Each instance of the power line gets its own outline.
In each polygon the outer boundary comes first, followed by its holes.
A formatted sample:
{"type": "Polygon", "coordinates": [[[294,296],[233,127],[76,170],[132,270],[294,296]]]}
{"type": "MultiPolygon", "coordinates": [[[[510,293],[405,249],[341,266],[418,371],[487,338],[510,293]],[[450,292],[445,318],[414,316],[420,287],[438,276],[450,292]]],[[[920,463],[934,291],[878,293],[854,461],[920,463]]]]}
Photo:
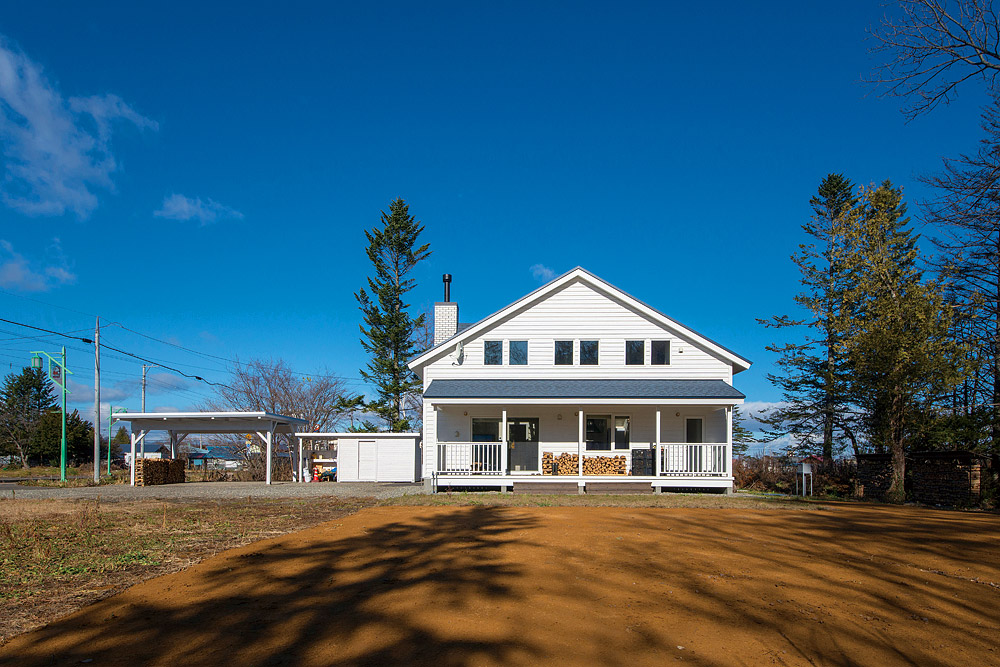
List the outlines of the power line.
{"type": "MultiPolygon", "coordinates": [[[[11,320],[4,318],[0,318],[1,321],[50,334],[64,337],[73,340],[77,340],[89,344],[94,344],[93,340],[47,329],[11,320]]],[[[178,369],[162,364],[157,364],[166,369],[177,373],[183,376],[204,382],[210,385],[228,388],[228,385],[207,380],[203,377],[187,373],[178,369]]],[[[100,342],[100,347],[149,363],[158,363],[149,359],[100,342]]]]}

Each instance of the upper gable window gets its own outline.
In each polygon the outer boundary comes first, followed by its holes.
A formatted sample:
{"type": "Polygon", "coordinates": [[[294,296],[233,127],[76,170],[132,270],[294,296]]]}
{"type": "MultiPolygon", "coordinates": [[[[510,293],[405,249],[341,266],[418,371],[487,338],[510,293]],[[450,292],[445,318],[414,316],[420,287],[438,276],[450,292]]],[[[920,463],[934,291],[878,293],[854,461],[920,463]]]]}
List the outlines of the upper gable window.
{"type": "Polygon", "coordinates": [[[484,365],[501,365],[503,356],[503,341],[484,341],[484,365]]]}
{"type": "Polygon", "coordinates": [[[580,341],[580,365],[599,365],[599,341],[580,341]]]}
{"type": "Polygon", "coordinates": [[[669,341],[651,341],[651,365],[666,365],[670,364],[670,345],[669,341]]]}
{"type": "Polygon", "coordinates": [[[555,365],[573,365],[573,341],[555,341],[555,365]]]}
{"type": "Polygon", "coordinates": [[[509,365],[527,365],[528,362],[527,341],[512,341],[509,342],[509,365]]]}
{"type": "Polygon", "coordinates": [[[645,361],[645,341],[641,340],[632,340],[630,341],[626,341],[626,365],[644,365],[645,361]]]}

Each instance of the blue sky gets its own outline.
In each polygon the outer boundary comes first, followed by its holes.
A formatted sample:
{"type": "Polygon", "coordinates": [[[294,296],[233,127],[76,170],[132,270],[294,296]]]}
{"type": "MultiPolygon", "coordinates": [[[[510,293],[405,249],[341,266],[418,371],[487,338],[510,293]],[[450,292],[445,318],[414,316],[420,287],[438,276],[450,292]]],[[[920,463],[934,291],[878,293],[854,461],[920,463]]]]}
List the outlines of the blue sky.
{"type": "MultiPolygon", "coordinates": [[[[396,196],[407,200],[435,254],[418,269],[413,309],[429,309],[440,296],[440,274],[450,272],[463,321],[475,321],[533,289],[547,278],[579,265],[756,362],[735,383],[755,405],[779,399],[766,379],[774,357],[763,348],[776,337],[754,319],[791,311],[798,276],[788,257],[804,239],[800,227],[810,214],[808,200],[826,173],[842,172],[860,184],[889,178],[904,187],[913,212],[926,192],[915,179],[939,168],[941,159],[975,147],[982,94],[970,87],[955,104],[906,124],[896,100],[879,98],[860,82],[873,65],[865,32],[885,11],[879,2],[680,5],[676,3],[325,3],[219,3],[74,3],[38,1],[6,6],[0,20],[0,131],[4,176],[0,206],[0,310],[5,318],[89,336],[94,315],[201,353],[195,355],[112,326],[102,332],[106,342],[212,380],[225,381],[224,358],[280,357],[305,374],[326,367],[361,391],[356,292],[368,271],[363,233],[396,196]]],[[[154,370],[149,407],[189,409],[211,394],[210,386],[154,370]]],[[[104,401],[138,409],[139,362],[107,357],[104,401]]],[[[60,343],[19,338],[25,331],[0,325],[0,359],[6,371],[19,368],[31,348],[55,349],[60,343]]],[[[92,359],[84,344],[69,351],[80,412],[92,412],[92,359]]]]}

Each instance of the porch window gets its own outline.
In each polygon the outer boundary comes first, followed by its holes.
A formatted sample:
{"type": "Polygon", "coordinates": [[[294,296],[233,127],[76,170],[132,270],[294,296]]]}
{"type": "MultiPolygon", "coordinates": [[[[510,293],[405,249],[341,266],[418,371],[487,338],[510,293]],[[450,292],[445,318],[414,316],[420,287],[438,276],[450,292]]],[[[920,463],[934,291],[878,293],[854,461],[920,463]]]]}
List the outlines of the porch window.
{"type": "Polygon", "coordinates": [[[527,356],[527,341],[509,341],[509,365],[527,365],[528,361],[527,356]]]}
{"type": "Polygon", "coordinates": [[[580,341],[580,365],[598,365],[599,361],[599,341],[580,341]]]}
{"type": "Polygon", "coordinates": [[[624,449],[626,450],[630,448],[630,418],[626,416],[615,416],[615,449],[624,449]]]}
{"type": "Polygon", "coordinates": [[[485,365],[502,365],[503,349],[503,341],[484,341],[484,361],[485,365]]]}
{"type": "Polygon", "coordinates": [[[555,365],[573,365],[573,341],[561,341],[557,340],[555,343],[555,365]]]}
{"type": "Polygon", "coordinates": [[[494,418],[472,418],[472,440],[475,442],[500,442],[500,436],[501,420],[494,418]]]}
{"type": "Polygon", "coordinates": [[[703,443],[703,419],[699,417],[695,418],[686,418],[686,443],[703,443]]]}
{"type": "Polygon", "coordinates": [[[585,434],[586,449],[589,451],[604,451],[611,450],[611,433],[610,422],[611,418],[609,414],[606,416],[587,416],[585,422],[586,429],[585,434]]]}
{"type": "Polygon", "coordinates": [[[670,346],[669,341],[651,341],[651,365],[670,365],[670,346]]]}
{"type": "Polygon", "coordinates": [[[644,365],[645,361],[645,349],[643,340],[632,340],[630,341],[626,341],[626,365],[644,365]]]}

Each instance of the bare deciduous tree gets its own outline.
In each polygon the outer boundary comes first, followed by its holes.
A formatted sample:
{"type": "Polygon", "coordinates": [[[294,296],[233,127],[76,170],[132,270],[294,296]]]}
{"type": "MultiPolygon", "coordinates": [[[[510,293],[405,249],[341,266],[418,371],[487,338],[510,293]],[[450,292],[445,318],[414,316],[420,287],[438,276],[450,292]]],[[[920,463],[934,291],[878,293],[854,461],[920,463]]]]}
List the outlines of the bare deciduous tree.
{"type": "MultiPolygon", "coordinates": [[[[302,375],[295,372],[282,360],[254,359],[246,363],[237,363],[232,368],[229,384],[219,389],[219,400],[209,402],[207,408],[218,410],[262,411],[305,419],[307,423],[302,430],[313,432],[333,432],[343,429],[352,397],[343,379],[324,370],[314,375],[302,375]]],[[[253,477],[263,477],[262,457],[249,452],[241,440],[232,440],[228,443],[246,456],[249,468],[253,477]]],[[[291,452],[292,437],[276,433],[274,445],[276,452],[291,452]]],[[[274,472],[279,480],[290,473],[289,462],[280,458],[274,472]]]]}
{"type": "Polygon", "coordinates": [[[950,4],[945,0],[900,0],[899,6],[901,14],[898,18],[884,17],[880,25],[871,31],[878,43],[871,52],[886,55],[885,61],[877,67],[869,82],[882,89],[884,95],[905,98],[903,111],[909,120],[943,103],[947,104],[954,98],[960,85],[972,79],[982,79],[992,91],[1000,69],[1000,22],[992,6],[992,0],[959,0],[950,4]]]}

